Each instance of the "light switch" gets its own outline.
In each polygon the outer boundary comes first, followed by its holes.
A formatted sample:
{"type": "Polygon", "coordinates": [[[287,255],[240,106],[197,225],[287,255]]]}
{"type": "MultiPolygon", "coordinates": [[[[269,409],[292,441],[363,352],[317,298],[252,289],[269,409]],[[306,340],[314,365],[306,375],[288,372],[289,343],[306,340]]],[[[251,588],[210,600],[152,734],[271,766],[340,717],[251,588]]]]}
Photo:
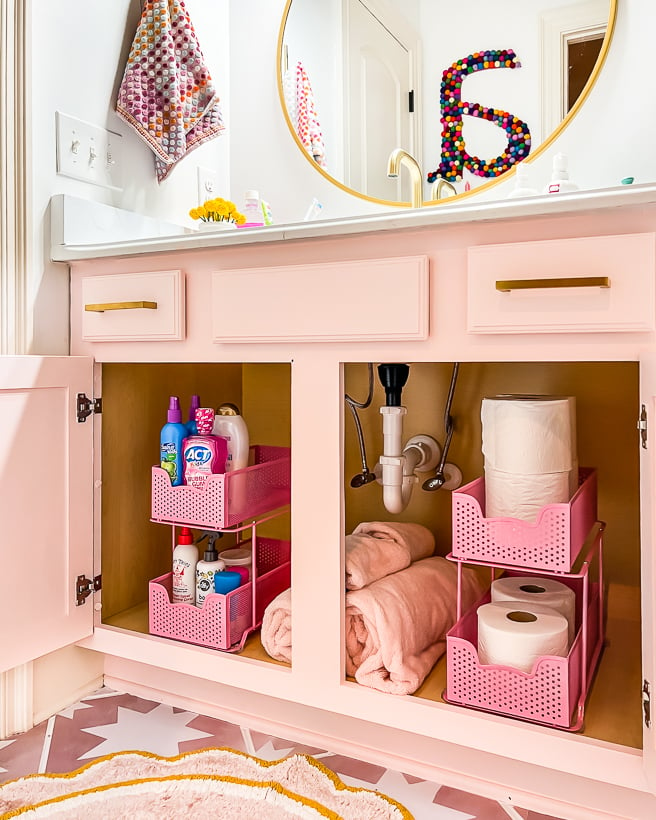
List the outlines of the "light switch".
{"type": "Polygon", "coordinates": [[[57,173],[82,181],[116,190],[121,190],[120,178],[121,174],[121,135],[56,111],[57,173]]]}

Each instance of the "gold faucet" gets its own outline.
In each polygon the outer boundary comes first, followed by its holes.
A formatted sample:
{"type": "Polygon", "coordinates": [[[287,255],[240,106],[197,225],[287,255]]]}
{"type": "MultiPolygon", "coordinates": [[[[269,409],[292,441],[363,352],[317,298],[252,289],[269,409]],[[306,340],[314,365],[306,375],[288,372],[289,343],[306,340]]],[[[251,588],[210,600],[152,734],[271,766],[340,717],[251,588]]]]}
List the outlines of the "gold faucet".
{"type": "Polygon", "coordinates": [[[431,189],[431,201],[437,201],[444,197],[443,193],[442,193],[445,188],[450,192],[446,194],[447,197],[451,195],[457,195],[457,191],[453,184],[443,178],[441,178],[434,182],[431,189]]]}
{"type": "Polygon", "coordinates": [[[408,168],[410,173],[412,186],[412,208],[420,208],[423,204],[422,175],[420,167],[415,158],[403,149],[397,147],[390,155],[388,162],[387,176],[391,178],[395,178],[399,176],[401,164],[405,164],[408,168]]]}

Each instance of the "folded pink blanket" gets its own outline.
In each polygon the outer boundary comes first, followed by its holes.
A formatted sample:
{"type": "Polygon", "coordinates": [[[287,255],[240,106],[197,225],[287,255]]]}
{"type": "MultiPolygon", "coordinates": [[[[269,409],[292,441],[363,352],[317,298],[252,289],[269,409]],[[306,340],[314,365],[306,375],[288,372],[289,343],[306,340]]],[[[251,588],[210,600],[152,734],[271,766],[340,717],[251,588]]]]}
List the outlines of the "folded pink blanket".
{"type": "Polygon", "coordinates": [[[280,661],[291,663],[292,646],[291,629],[291,587],[277,595],[265,609],[261,629],[261,642],[266,652],[273,658],[280,661]]]}
{"type": "Polygon", "coordinates": [[[347,589],[359,589],[377,580],[407,567],[414,561],[429,557],[434,553],[435,540],[433,535],[425,526],[415,523],[365,522],[358,525],[351,535],[346,535],[345,568],[347,589]]]}
{"type": "MultiPolygon", "coordinates": [[[[411,694],[417,690],[446,648],[445,634],[456,621],[457,566],[444,558],[437,556],[415,562],[409,567],[379,580],[362,589],[347,592],[345,620],[346,658],[346,672],[359,683],[390,694],[411,694]]],[[[474,570],[463,567],[463,585],[462,606],[465,611],[482,595],[483,589],[474,570]]]]}

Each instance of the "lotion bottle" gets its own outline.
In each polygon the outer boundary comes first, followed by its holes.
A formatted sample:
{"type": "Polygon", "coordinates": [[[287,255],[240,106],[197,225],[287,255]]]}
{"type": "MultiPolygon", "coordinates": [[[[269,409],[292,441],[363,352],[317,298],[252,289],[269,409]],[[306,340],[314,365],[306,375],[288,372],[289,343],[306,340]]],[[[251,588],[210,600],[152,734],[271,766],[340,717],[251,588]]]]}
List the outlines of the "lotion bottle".
{"type": "Polygon", "coordinates": [[[196,591],[196,567],[199,557],[197,548],[193,541],[192,534],[189,528],[183,526],[173,552],[172,571],[172,603],[181,603],[194,604],[196,591]]]}
{"type": "Polygon", "coordinates": [[[228,438],[228,453],[225,472],[230,472],[248,467],[249,447],[249,435],[247,426],[236,405],[229,403],[224,403],[217,410],[212,430],[212,434],[228,438]]]}
{"type": "Polygon", "coordinates": [[[215,591],[214,575],[226,569],[223,561],[219,559],[217,551],[212,544],[204,553],[204,558],[196,563],[195,578],[195,603],[197,607],[202,607],[207,595],[215,591]]]}
{"type": "Polygon", "coordinates": [[[530,176],[529,169],[523,161],[516,166],[515,175],[515,186],[512,191],[508,194],[508,198],[518,198],[538,195],[538,191],[530,186],[530,176]]]}
{"type": "Polygon", "coordinates": [[[182,448],[184,439],[187,435],[186,425],[182,423],[180,404],[178,396],[171,396],[167,417],[167,423],[162,427],[160,435],[160,465],[169,475],[172,487],[183,484],[183,471],[182,448]]]}

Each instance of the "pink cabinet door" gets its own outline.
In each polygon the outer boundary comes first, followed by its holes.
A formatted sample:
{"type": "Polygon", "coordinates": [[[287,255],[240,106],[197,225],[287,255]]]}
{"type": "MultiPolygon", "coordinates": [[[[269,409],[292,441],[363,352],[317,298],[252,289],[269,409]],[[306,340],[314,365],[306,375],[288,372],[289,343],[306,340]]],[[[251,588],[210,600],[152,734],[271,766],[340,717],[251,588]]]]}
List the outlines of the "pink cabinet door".
{"type": "Polygon", "coordinates": [[[93,578],[93,527],[92,416],[80,424],[76,419],[77,393],[92,395],[93,383],[92,359],[85,357],[2,356],[0,361],[0,621],[2,628],[0,643],[0,671],[4,671],[90,635],[93,625],[93,602],[76,607],[76,577],[82,574],[93,578]]]}

